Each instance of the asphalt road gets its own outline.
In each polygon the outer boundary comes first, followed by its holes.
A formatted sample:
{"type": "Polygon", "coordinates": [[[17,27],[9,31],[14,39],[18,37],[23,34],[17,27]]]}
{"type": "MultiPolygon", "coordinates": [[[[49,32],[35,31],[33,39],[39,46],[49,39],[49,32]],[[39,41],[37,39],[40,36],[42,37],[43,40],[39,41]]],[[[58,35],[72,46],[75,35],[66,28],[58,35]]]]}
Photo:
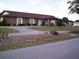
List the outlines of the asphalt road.
{"type": "Polygon", "coordinates": [[[0,53],[0,59],[79,59],[79,38],[74,39],[70,40],[54,43],[48,44],[37,46],[36,46],[25,48],[18,49],[12,50],[1,52],[0,53]]]}

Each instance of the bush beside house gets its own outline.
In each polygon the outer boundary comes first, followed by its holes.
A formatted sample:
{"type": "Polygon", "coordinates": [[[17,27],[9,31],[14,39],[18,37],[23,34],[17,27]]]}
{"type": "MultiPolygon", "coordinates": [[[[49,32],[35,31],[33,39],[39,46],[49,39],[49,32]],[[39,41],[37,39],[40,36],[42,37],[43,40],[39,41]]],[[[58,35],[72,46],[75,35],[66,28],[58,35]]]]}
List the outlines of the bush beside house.
{"type": "Polygon", "coordinates": [[[4,19],[0,22],[0,26],[7,26],[8,25],[5,19],[4,19]]]}
{"type": "Polygon", "coordinates": [[[72,26],[73,25],[73,21],[69,20],[67,17],[63,17],[62,19],[57,20],[57,23],[56,21],[57,26],[72,26]]]}

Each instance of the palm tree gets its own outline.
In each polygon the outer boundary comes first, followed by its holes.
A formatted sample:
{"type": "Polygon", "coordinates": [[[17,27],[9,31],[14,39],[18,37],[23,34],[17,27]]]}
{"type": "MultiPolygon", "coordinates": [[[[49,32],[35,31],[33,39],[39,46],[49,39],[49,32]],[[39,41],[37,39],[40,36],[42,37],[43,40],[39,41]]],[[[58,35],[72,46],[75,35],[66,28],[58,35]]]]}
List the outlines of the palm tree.
{"type": "Polygon", "coordinates": [[[68,13],[75,13],[79,14],[79,0],[74,0],[66,2],[71,5],[69,7],[68,9],[70,9],[70,12],[68,13]]]}

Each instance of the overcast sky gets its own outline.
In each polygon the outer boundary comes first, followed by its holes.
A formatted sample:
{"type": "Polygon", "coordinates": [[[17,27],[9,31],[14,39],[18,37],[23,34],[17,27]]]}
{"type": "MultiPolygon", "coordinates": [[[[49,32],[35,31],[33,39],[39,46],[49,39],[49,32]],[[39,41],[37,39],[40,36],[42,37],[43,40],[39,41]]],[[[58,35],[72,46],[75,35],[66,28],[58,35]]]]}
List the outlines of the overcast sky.
{"type": "Polygon", "coordinates": [[[68,11],[69,13],[68,7],[69,5],[67,3],[68,0],[0,0],[0,12],[4,10],[8,10],[17,11],[27,12],[34,13],[38,13],[43,14],[52,15],[59,18],[66,17],[67,17],[71,20],[75,20],[79,19],[79,16],[76,14],[69,14],[68,11]]]}

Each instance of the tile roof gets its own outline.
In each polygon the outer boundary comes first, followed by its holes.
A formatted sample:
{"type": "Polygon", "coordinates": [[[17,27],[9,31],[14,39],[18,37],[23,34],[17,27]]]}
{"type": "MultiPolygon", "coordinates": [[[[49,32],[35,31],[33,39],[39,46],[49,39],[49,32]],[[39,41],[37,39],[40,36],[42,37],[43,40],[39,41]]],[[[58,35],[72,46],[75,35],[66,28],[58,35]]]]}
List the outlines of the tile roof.
{"type": "Polygon", "coordinates": [[[41,14],[30,13],[22,12],[12,11],[4,10],[3,13],[6,12],[10,14],[6,14],[2,16],[13,17],[26,18],[38,18],[41,19],[39,18],[44,19],[54,19],[52,20],[56,19],[55,20],[59,18],[53,17],[55,16],[41,14]]]}

